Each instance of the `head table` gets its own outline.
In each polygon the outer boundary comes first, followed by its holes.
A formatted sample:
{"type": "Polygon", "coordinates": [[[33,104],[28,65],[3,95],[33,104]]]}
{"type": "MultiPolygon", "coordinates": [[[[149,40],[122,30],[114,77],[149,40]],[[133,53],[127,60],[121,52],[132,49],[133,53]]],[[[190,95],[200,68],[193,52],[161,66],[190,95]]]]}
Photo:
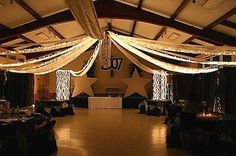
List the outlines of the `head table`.
{"type": "Polygon", "coordinates": [[[99,109],[108,108],[122,108],[122,97],[89,97],[88,100],[88,108],[91,109],[96,109],[101,108],[99,109]]]}

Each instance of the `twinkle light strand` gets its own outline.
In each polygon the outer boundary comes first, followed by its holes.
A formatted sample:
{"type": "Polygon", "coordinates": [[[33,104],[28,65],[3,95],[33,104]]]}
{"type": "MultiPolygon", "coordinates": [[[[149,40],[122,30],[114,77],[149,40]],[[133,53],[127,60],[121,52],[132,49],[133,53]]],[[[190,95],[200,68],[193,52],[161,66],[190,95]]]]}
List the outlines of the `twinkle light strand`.
{"type": "Polygon", "coordinates": [[[70,71],[73,76],[82,76],[88,72],[88,71],[91,67],[96,59],[98,55],[101,50],[102,42],[102,40],[100,40],[94,51],[94,52],[87,62],[85,66],[79,71],[75,71],[71,70],[70,71]]]}
{"type": "Polygon", "coordinates": [[[229,62],[223,61],[208,61],[196,58],[185,56],[178,54],[174,54],[176,53],[169,52],[162,50],[154,50],[143,47],[135,44],[136,43],[130,42],[132,43],[127,43],[130,45],[136,48],[146,52],[154,55],[163,57],[179,61],[187,62],[192,63],[204,64],[209,65],[217,65],[221,66],[219,65],[228,66],[235,66],[236,64],[236,62],[234,61],[229,62]]]}
{"type": "Polygon", "coordinates": [[[114,34],[110,32],[110,37],[114,40],[120,45],[132,53],[153,64],[167,70],[180,73],[193,74],[202,73],[206,73],[213,72],[218,70],[219,69],[215,67],[211,68],[197,68],[185,67],[172,64],[161,61],[150,56],[145,54],[137,49],[125,43],[118,38],[114,34]]]}
{"type": "Polygon", "coordinates": [[[222,46],[206,46],[196,45],[180,44],[163,42],[137,38],[125,36],[123,35],[115,35],[118,37],[122,40],[126,42],[131,42],[144,47],[155,50],[164,50],[177,52],[186,53],[196,54],[213,55],[236,55],[236,47],[222,46]]]}
{"type": "Polygon", "coordinates": [[[153,69],[145,65],[138,60],[130,54],[127,52],[127,50],[120,46],[112,39],[111,38],[112,43],[125,55],[128,59],[138,67],[144,71],[145,71],[149,73],[153,74],[155,73],[155,69],[153,69]]]}
{"type": "MultiPolygon", "coordinates": [[[[78,46],[74,46],[65,50],[58,51],[47,55],[36,58],[30,59],[31,60],[27,60],[24,62],[10,63],[4,64],[0,64],[0,68],[4,68],[17,67],[31,64],[36,63],[42,61],[48,60],[52,58],[54,58],[61,55],[69,52],[77,47],[78,46]]],[[[84,41],[88,38],[84,38],[83,40],[84,41]]],[[[77,45],[83,41],[81,40],[81,42],[78,42],[77,45]]]]}
{"type": "Polygon", "coordinates": [[[75,48],[69,52],[46,62],[41,63],[36,65],[32,67],[23,68],[10,70],[10,71],[20,73],[33,73],[37,75],[41,75],[49,73],[61,68],[78,57],[79,56],[90,47],[98,40],[96,39],[94,39],[90,37],[88,39],[77,45],[76,44],[76,48],[75,48]]]}
{"type": "Polygon", "coordinates": [[[33,64],[33,66],[31,66],[29,65],[25,67],[21,67],[13,68],[13,70],[16,70],[23,71],[37,69],[51,64],[54,63],[55,63],[71,56],[72,56],[73,53],[77,53],[78,50],[81,50],[79,49],[92,41],[90,37],[88,37],[87,40],[85,40],[82,42],[76,45],[65,50],[65,54],[59,56],[47,61],[40,63],[33,64]]]}
{"type": "Polygon", "coordinates": [[[57,44],[51,44],[46,46],[42,46],[33,48],[18,50],[9,50],[1,52],[0,51],[0,55],[6,55],[13,54],[11,55],[20,54],[35,53],[49,51],[60,49],[72,46],[77,44],[88,38],[86,37],[82,37],[84,38],[69,41],[56,43],[57,44]]]}

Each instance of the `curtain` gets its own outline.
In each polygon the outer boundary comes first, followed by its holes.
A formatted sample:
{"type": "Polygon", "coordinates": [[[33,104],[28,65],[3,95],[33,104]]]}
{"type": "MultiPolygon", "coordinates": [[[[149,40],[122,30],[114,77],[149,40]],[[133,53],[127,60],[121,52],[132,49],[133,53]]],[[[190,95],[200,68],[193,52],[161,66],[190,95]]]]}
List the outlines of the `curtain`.
{"type": "Polygon", "coordinates": [[[0,71],[0,99],[3,98],[4,94],[4,71],[0,71]]]}
{"type": "Polygon", "coordinates": [[[217,72],[213,72],[215,73],[206,74],[205,77],[204,82],[205,80],[204,85],[205,83],[204,88],[205,92],[204,97],[204,101],[206,101],[207,105],[211,107],[213,107],[216,94],[217,86],[217,72]]]}
{"type": "Polygon", "coordinates": [[[33,74],[22,74],[7,72],[7,82],[6,82],[4,90],[5,98],[6,99],[11,102],[11,106],[17,105],[21,107],[33,104],[33,98],[34,82],[34,78],[33,74]]]}
{"type": "MultiPolygon", "coordinates": [[[[225,94],[222,94],[226,97],[224,97],[225,101],[225,113],[227,114],[231,114],[235,115],[236,111],[236,68],[226,68],[225,67],[224,72],[222,77],[224,78],[224,83],[220,83],[223,84],[222,87],[225,90],[221,91],[225,94]]],[[[223,97],[222,98],[223,100],[223,97]]]]}
{"type": "Polygon", "coordinates": [[[194,75],[187,75],[189,74],[184,75],[180,74],[181,75],[174,75],[173,78],[173,83],[174,97],[178,99],[190,99],[190,98],[192,95],[192,90],[194,75]]]}
{"type": "Polygon", "coordinates": [[[193,103],[194,107],[193,107],[196,111],[200,111],[202,107],[202,101],[206,101],[207,105],[211,107],[213,107],[214,103],[214,98],[215,100],[217,86],[216,85],[216,76],[217,76],[216,72],[212,73],[205,74],[185,75],[174,75],[173,78],[173,88],[174,98],[179,99],[186,99],[191,103],[193,103]]]}
{"type": "Polygon", "coordinates": [[[66,0],[66,2],[68,6],[73,14],[75,18],[82,27],[85,30],[86,34],[93,38],[101,40],[102,38],[103,40],[103,35],[100,28],[97,17],[95,9],[93,2],[93,0],[66,0]]]}
{"type": "Polygon", "coordinates": [[[173,78],[173,87],[174,97],[178,99],[185,99],[197,101],[206,101],[207,106],[213,108],[215,102],[215,98],[218,97],[220,98],[220,102],[221,106],[223,112],[227,114],[234,114],[235,116],[236,110],[236,68],[232,68],[228,67],[229,68],[224,68],[219,70],[219,71],[212,73],[205,74],[187,75],[174,75],[173,78]],[[216,82],[218,78],[219,82],[216,82]]]}

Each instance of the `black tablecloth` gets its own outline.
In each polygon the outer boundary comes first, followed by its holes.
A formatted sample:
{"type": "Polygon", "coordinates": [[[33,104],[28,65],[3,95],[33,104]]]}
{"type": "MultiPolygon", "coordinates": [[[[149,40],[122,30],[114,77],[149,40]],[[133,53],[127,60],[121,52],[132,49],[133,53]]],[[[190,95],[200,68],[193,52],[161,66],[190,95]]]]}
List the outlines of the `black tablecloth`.
{"type": "Polygon", "coordinates": [[[29,116],[19,116],[15,115],[13,116],[9,115],[1,118],[0,123],[0,155],[13,155],[21,156],[34,155],[34,156],[41,155],[48,155],[56,151],[57,147],[55,138],[53,128],[56,122],[48,117],[41,114],[33,114],[29,116]]]}
{"type": "Polygon", "coordinates": [[[49,113],[53,116],[57,116],[72,115],[74,114],[74,108],[73,103],[70,102],[70,100],[42,100],[35,102],[37,103],[37,107],[36,111],[41,112],[39,113],[43,113],[43,111],[45,111],[49,113]],[[41,108],[39,107],[43,107],[43,109],[41,108]]]}

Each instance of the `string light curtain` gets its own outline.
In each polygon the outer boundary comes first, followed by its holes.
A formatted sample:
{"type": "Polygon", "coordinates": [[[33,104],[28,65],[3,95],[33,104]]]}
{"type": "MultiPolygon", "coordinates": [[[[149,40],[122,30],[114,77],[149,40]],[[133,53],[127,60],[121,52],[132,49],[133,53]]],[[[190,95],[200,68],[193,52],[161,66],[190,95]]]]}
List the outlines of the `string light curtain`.
{"type": "Polygon", "coordinates": [[[153,100],[157,100],[158,101],[163,100],[167,100],[168,89],[167,86],[167,72],[162,70],[156,70],[153,75],[153,100]]]}
{"type": "Polygon", "coordinates": [[[59,100],[69,100],[70,94],[70,71],[66,70],[60,70],[56,71],[56,99],[59,100]]]}
{"type": "Polygon", "coordinates": [[[88,35],[93,38],[101,40],[103,39],[103,35],[99,25],[98,19],[96,13],[95,6],[94,8],[93,0],[66,0],[66,2],[68,6],[73,14],[75,18],[85,31],[87,35],[88,35]]]}
{"type": "Polygon", "coordinates": [[[102,49],[99,54],[99,59],[100,69],[101,67],[108,68],[110,66],[111,52],[111,42],[107,35],[104,33],[104,37],[105,35],[103,42],[102,49]]]}
{"type": "Polygon", "coordinates": [[[218,68],[197,68],[185,67],[172,64],[161,61],[157,59],[152,58],[151,56],[147,55],[135,48],[125,43],[118,38],[112,33],[110,33],[110,37],[114,40],[120,45],[132,53],[153,64],[169,71],[173,71],[174,72],[190,74],[205,73],[213,72],[218,70],[218,68]]]}

